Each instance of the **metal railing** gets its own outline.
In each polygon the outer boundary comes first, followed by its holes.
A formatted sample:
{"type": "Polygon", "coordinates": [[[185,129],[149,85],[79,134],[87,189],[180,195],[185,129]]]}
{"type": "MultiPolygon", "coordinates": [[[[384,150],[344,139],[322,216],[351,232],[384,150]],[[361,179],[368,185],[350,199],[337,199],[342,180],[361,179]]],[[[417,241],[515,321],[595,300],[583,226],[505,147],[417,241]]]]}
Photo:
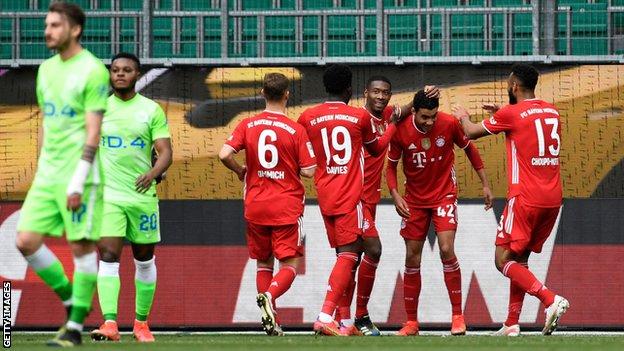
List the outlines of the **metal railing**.
{"type": "MultiPolygon", "coordinates": [[[[112,1],[108,10],[89,10],[83,43],[105,59],[119,50],[136,52],[147,65],[197,64],[202,65],[251,65],[322,64],[334,62],[403,64],[414,63],[470,63],[530,61],[535,62],[624,62],[624,6],[612,6],[610,1],[598,10],[564,6],[552,7],[552,2],[532,0],[531,5],[511,7],[384,7],[384,0],[376,0],[376,8],[365,8],[365,0],[357,0],[355,8],[304,9],[303,0],[296,0],[292,9],[243,10],[243,0],[230,1],[230,9],[227,0],[209,0],[211,10],[184,10],[180,5],[180,0],[174,0],[171,9],[161,9],[158,1],[144,1],[141,9],[123,10],[117,1],[112,1]],[[88,23],[99,20],[105,25],[90,27],[88,23]]],[[[0,11],[0,46],[0,66],[36,65],[50,53],[44,48],[42,24],[46,11],[0,11]],[[25,28],[26,23],[37,28],[25,28]],[[40,20],[38,28],[34,19],[40,20]]],[[[281,0],[274,0],[273,5],[279,7],[281,0]]],[[[485,0],[482,4],[491,5],[493,0],[485,0]]],[[[37,1],[31,1],[33,8],[37,8],[37,1]]],[[[90,1],[96,5],[105,1],[90,1]]],[[[342,3],[335,0],[334,5],[342,3]]]]}

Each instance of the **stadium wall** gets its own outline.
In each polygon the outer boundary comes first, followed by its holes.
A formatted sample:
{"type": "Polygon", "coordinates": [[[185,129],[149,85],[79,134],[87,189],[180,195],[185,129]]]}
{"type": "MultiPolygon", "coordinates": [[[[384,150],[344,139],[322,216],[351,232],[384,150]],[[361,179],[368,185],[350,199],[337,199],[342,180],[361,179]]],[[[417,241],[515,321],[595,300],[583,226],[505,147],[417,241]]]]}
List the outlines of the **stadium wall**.
{"type": "MultiPolygon", "coordinates": [[[[247,258],[242,217],[242,184],[220,164],[216,155],[226,137],[239,121],[262,110],[264,102],[257,96],[264,72],[278,70],[292,78],[289,115],[292,119],[324,97],[321,81],[322,67],[307,66],[272,68],[222,68],[182,67],[147,69],[139,85],[143,94],[159,101],[167,113],[174,147],[174,163],[160,187],[163,244],[157,250],[159,283],[151,324],[162,328],[257,326],[257,308],[254,303],[254,264],[247,258]]],[[[559,106],[562,118],[562,175],[565,199],[558,225],[544,251],[529,263],[540,279],[570,299],[572,307],[562,324],[575,326],[624,327],[624,306],[616,302],[623,297],[624,271],[616,267],[624,252],[624,136],[624,65],[543,66],[538,96],[559,106]]],[[[60,303],[27,266],[13,245],[19,209],[34,175],[40,122],[34,96],[35,69],[0,70],[0,215],[0,277],[14,280],[15,325],[22,328],[57,327],[62,321],[63,312],[60,303]]],[[[498,199],[494,211],[484,212],[480,201],[460,200],[457,250],[463,272],[464,304],[469,325],[496,326],[505,318],[508,293],[508,282],[493,266],[493,237],[504,202],[498,199]]],[[[485,117],[480,107],[483,102],[505,103],[508,66],[354,66],[354,105],[362,105],[363,84],[371,74],[385,74],[393,81],[393,103],[407,103],[415,90],[428,83],[443,87],[441,110],[449,111],[452,104],[464,104],[478,121],[485,117]]],[[[319,212],[312,199],[305,213],[306,259],[293,288],[280,301],[283,323],[294,326],[312,322],[320,307],[333,254],[327,243],[319,212]]],[[[377,214],[384,250],[371,303],[371,316],[382,324],[397,324],[404,320],[401,271],[405,252],[398,232],[400,220],[386,199],[377,214]]],[[[451,314],[436,245],[430,245],[423,255],[423,290],[421,296],[420,319],[426,326],[449,322],[451,314]]],[[[477,140],[496,197],[505,197],[506,179],[503,136],[477,140]]],[[[133,319],[134,286],[130,250],[125,250],[121,271],[123,288],[120,301],[120,322],[128,327],[133,319]]],[[[458,152],[456,164],[461,199],[481,198],[479,181],[462,152],[458,152]]],[[[527,297],[521,323],[538,325],[544,317],[535,300],[527,297]]],[[[61,239],[48,241],[70,272],[73,266],[69,250],[61,239]]],[[[87,323],[94,326],[102,320],[97,304],[87,323]]],[[[308,198],[316,197],[311,181],[305,181],[308,198]]]]}
{"type": "MultiPolygon", "coordinates": [[[[255,302],[255,262],[248,259],[244,236],[241,202],[236,200],[182,201],[161,201],[162,244],[157,248],[158,286],[150,325],[161,328],[197,327],[204,328],[257,326],[259,315],[255,302]]],[[[553,289],[568,298],[572,307],[561,324],[570,327],[624,328],[624,307],[618,303],[623,297],[624,270],[618,268],[617,263],[624,255],[624,199],[572,199],[564,202],[557,224],[542,253],[531,258],[529,264],[535,275],[553,289]]],[[[498,199],[493,211],[485,212],[479,201],[461,201],[459,208],[459,228],[456,243],[456,251],[462,266],[463,303],[468,326],[499,326],[506,318],[509,281],[494,268],[494,239],[499,217],[505,202],[498,199]]],[[[28,328],[55,327],[62,323],[64,314],[62,305],[52,291],[43,284],[14,247],[15,228],[19,215],[20,202],[2,202],[0,206],[0,276],[13,280],[13,317],[17,327],[28,328]]],[[[304,223],[306,238],[305,264],[300,268],[293,287],[279,301],[279,313],[284,325],[299,326],[313,322],[324,298],[327,276],[335,257],[327,242],[318,206],[311,202],[307,205],[304,223]]],[[[383,253],[370,303],[371,316],[382,325],[398,325],[404,318],[401,275],[404,257],[404,245],[398,233],[401,221],[390,203],[383,203],[378,210],[378,221],[383,247],[383,253]]],[[[446,325],[450,319],[450,308],[434,235],[431,231],[423,253],[422,274],[423,284],[419,312],[420,322],[426,326],[446,325]]],[[[134,289],[131,250],[127,247],[122,258],[121,271],[122,287],[119,305],[119,320],[122,326],[130,326],[134,317],[134,289]]],[[[529,296],[525,300],[521,321],[525,326],[536,326],[543,323],[543,314],[537,300],[529,296]]],[[[60,238],[48,242],[71,275],[73,267],[69,248],[60,238]]],[[[102,320],[96,298],[94,310],[86,323],[95,327],[102,320]]]]}

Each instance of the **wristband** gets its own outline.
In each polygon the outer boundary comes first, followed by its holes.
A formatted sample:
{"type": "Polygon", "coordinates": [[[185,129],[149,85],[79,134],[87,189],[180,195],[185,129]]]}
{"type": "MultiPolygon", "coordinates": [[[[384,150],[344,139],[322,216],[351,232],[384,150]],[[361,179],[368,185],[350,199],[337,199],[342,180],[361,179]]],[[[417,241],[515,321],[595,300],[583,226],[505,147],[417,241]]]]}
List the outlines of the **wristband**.
{"type": "Polygon", "coordinates": [[[84,190],[84,184],[91,168],[92,163],[87,161],[83,159],[80,159],[77,166],[75,171],[71,179],[67,188],[66,194],[71,195],[76,193],[78,194],[82,194],[84,190]]]}

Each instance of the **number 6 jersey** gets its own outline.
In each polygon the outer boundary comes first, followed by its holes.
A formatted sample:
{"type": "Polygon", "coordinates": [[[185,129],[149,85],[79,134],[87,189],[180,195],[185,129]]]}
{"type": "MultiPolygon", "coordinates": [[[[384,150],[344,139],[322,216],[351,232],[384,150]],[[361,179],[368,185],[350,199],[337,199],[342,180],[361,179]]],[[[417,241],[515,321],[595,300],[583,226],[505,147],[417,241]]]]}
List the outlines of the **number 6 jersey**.
{"type": "Polygon", "coordinates": [[[374,156],[378,155],[385,151],[389,141],[396,130],[394,123],[390,125],[382,137],[378,139],[374,131],[370,115],[366,110],[349,106],[343,102],[326,102],[317,106],[310,108],[303,112],[298,121],[302,125],[306,128],[317,157],[317,169],[315,175],[315,182],[319,204],[322,214],[327,215],[338,215],[348,213],[354,210],[361,199],[363,190],[364,160],[363,146],[374,156]]]}
{"type": "Polygon", "coordinates": [[[299,175],[301,169],[315,167],[314,153],[304,128],[281,113],[269,111],[265,111],[257,115],[241,121],[227,140],[225,144],[231,147],[237,152],[246,149],[246,168],[244,201],[245,207],[245,220],[256,224],[272,226],[294,224],[303,215],[304,199],[304,188],[299,175]]]}
{"type": "Polygon", "coordinates": [[[490,118],[482,121],[483,127],[491,134],[505,132],[507,156],[508,199],[521,195],[525,204],[535,207],[560,207],[562,200],[562,189],[560,177],[560,170],[559,155],[561,146],[559,113],[553,105],[537,99],[528,99],[513,105],[506,105],[498,111],[490,118]]]}

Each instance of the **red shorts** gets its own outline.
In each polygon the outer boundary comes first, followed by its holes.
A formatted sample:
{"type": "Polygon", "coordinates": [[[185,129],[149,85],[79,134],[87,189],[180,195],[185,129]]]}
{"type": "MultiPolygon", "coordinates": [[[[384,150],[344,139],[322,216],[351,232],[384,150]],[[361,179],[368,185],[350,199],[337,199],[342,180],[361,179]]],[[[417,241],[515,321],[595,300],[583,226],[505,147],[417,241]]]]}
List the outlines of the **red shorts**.
{"type": "Polygon", "coordinates": [[[250,258],[265,261],[272,255],[279,260],[303,256],[303,242],[304,236],[302,230],[302,217],[294,224],[277,226],[261,225],[247,222],[247,232],[246,234],[249,253],[250,258]]]}
{"type": "Polygon", "coordinates": [[[375,224],[376,212],[377,204],[372,204],[363,202],[363,216],[364,220],[363,225],[363,237],[379,237],[378,231],[375,224]]]}
{"type": "Polygon", "coordinates": [[[456,231],[457,227],[457,200],[451,197],[446,203],[440,206],[431,208],[418,208],[410,207],[410,219],[402,219],[400,235],[406,240],[425,241],[429,227],[432,220],[435,228],[436,233],[448,231],[456,231]]]}
{"type": "Polygon", "coordinates": [[[558,216],[560,209],[559,207],[551,208],[541,208],[524,205],[520,196],[509,199],[502,215],[497,231],[497,235],[495,245],[504,247],[519,255],[522,254],[528,250],[537,253],[541,252],[544,243],[550,235],[558,216]]]}
{"type": "Polygon", "coordinates": [[[358,237],[363,235],[363,217],[362,204],[359,202],[355,209],[349,213],[337,215],[328,215],[322,214],[327,233],[328,240],[332,248],[334,248],[350,244],[356,241],[358,237]]]}

